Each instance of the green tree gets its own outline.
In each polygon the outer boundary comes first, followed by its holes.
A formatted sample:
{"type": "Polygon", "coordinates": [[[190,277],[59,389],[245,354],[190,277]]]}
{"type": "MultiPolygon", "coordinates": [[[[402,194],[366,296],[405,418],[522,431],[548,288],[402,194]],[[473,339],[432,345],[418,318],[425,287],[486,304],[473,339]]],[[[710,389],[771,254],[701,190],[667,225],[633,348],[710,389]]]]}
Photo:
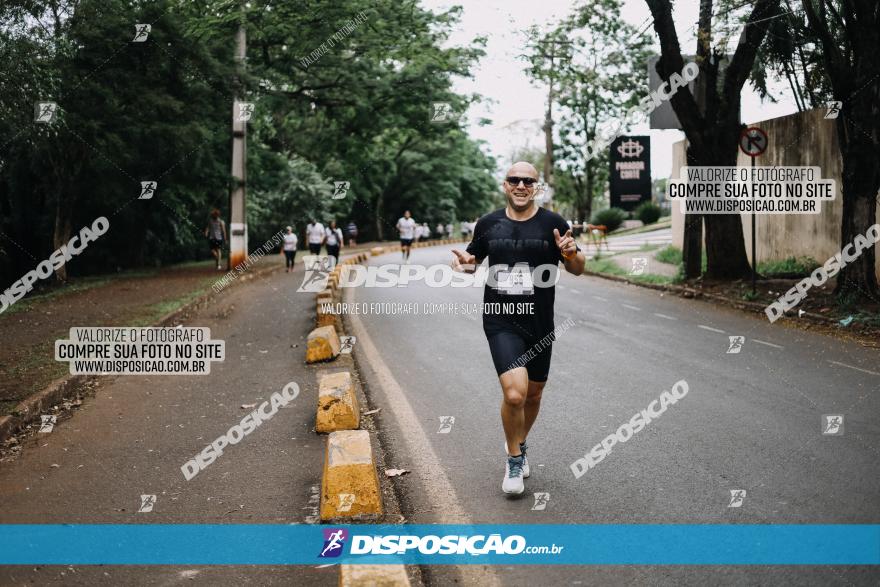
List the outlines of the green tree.
{"type": "MultiPolygon", "coordinates": [[[[831,0],[786,0],[786,12],[761,47],[760,57],[767,66],[787,76],[802,109],[808,106],[825,108],[832,101],[840,101],[842,108],[836,119],[838,144],[843,165],[841,190],[843,207],[841,230],[841,246],[852,241],[876,222],[877,194],[880,189],[880,113],[877,106],[880,101],[880,61],[876,57],[880,49],[880,13],[874,0],[835,1],[831,0]]],[[[872,246],[839,272],[835,294],[850,299],[880,299],[875,269],[876,251],[872,246]]],[[[763,81],[759,76],[756,81],[759,85],[763,81]]]]}
{"type": "MultiPolygon", "coordinates": [[[[727,52],[726,41],[712,46],[712,0],[701,0],[696,38],[697,42],[696,61],[700,72],[696,82],[696,98],[686,85],[675,92],[670,101],[688,140],[687,161],[690,166],[735,166],[738,140],[742,126],[739,121],[739,107],[741,90],[752,69],[756,54],[773,19],[779,16],[779,0],[756,0],[743,28],[739,42],[726,68],[722,70],[721,63],[727,52]]],[[[743,239],[741,218],[738,214],[705,215],[707,265],[706,276],[721,279],[745,278],[750,272],[743,239]]],[[[679,40],[672,17],[672,0],[645,0],[653,17],[653,27],[660,41],[661,53],[656,72],[668,83],[671,74],[682,71],[684,65],[679,40]]],[[[687,277],[699,275],[701,253],[700,220],[700,216],[687,218],[684,257],[687,277]]]]}
{"type": "Polygon", "coordinates": [[[568,39],[572,57],[562,64],[557,75],[561,110],[558,165],[566,178],[559,186],[565,188],[561,196],[571,195],[576,218],[590,219],[594,200],[606,190],[608,175],[608,149],[595,152],[587,146],[601,136],[619,134],[626,112],[649,92],[642,73],[647,65],[649,38],[621,19],[621,2],[617,0],[600,0],[581,6],[553,32],[555,37],[568,39]]]}

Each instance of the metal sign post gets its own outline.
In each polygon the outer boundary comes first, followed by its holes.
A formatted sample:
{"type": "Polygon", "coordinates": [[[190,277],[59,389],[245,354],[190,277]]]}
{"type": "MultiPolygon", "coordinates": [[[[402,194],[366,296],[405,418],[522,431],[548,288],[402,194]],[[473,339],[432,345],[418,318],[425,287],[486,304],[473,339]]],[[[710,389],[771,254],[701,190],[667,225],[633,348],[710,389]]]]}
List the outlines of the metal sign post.
{"type": "MultiPolygon", "coordinates": [[[[752,195],[753,205],[755,200],[754,181],[754,170],[756,163],[756,158],[766,151],[768,144],[768,138],[766,133],[761,129],[757,127],[750,127],[743,130],[740,136],[739,147],[742,152],[751,157],[751,169],[752,195]]],[[[752,260],[751,264],[752,272],[752,295],[754,296],[756,292],[756,215],[754,206],[751,217],[751,244],[752,260]]]]}

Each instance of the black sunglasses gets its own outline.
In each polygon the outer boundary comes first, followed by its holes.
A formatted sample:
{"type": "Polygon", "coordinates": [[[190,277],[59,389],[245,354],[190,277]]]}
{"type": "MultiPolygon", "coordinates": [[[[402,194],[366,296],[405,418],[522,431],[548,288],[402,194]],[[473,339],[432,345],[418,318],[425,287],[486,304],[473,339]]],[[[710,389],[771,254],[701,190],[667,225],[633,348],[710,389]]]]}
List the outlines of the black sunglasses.
{"type": "Polygon", "coordinates": [[[510,176],[506,178],[507,183],[508,183],[515,187],[519,185],[520,182],[523,182],[526,187],[530,187],[535,184],[538,180],[534,178],[528,177],[522,177],[510,176]]]}

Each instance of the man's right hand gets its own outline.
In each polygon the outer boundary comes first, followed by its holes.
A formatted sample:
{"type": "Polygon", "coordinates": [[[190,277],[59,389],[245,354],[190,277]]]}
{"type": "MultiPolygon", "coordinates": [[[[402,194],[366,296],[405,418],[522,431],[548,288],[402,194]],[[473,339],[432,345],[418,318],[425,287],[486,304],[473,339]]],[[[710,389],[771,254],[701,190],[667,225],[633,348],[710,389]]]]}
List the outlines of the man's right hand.
{"type": "Polygon", "coordinates": [[[473,255],[466,252],[461,252],[457,250],[453,249],[452,252],[455,256],[453,263],[453,269],[456,271],[468,273],[473,273],[476,269],[476,257],[473,255]]]}

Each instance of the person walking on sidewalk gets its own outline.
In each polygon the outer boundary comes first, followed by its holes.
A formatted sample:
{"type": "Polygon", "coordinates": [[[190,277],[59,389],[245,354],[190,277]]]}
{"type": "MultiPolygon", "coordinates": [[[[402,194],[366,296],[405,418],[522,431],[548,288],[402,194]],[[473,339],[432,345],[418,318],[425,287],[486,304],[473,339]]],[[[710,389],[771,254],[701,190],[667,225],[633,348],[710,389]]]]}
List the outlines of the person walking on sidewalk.
{"type": "Polygon", "coordinates": [[[325,242],[328,256],[333,257],[334,259],[334,266],[339,263],[339,254],[343,241],[343,237],[341,229],[337,228],[336,221],[332,219],[328,228],[326,228],[325,235],[325,242]]]}
{"type": "Polygon", "coordinates": [[[518,495],[524,491],[524,478],[529,476],[526,439],[538,415],[543,390],[548,380],[554,330],[554,305],[556,273],[560,261],[569,273],[579,275],[584,272],[585,258],[579,251],[566,222],[561,216],[534,203],[538,171],[529,163],[519,162],[510,167],[503,185],[507,200],[507,207],[490,213],[478,220],[471,241],[464,252],[454,250],[454,268],[471,272],[488,256],[491,276],[484,289],[485,306],[515,302],[518,307],[533,307],[533,313],[483,314],[483,326],[502,391],[501,416],[507,455],[502,491],[518,495]],[[549,282],[534,283],[546,272],[535,268],[548,265],[554,268],[549,282]]]}
{"type": "Polygon", "coordinates": [[[286,272],[292,271],[294,267],[296,250],[298,239],[291,226],[286,226],[286,233],[283,237],[283,242],[282,251],[286,259],[286,272]]]}
{"type": "Polygon", "coordinates": [[[406,210],[403,216],[397,222],[396,227],[400,234],[400,239],[402,254],[404,261],[408,263],[412,244],[415,237],[416,227],[416,223],[412,217],[409,210],[406,210]]]}
{"type": "Polygon", "coordinates": [[[209,242],[211,253],[215,260],[217,270],[221,270],[222,249],[227,237],[225,225],[224,221],[220,217],[220,213],[219,209],[215,208],[211,211],[207,227],[204,233],[209,242]]]}
{"type": "Polygon", "coordinates": [[[306,228],[306,237],[309,250],[312,255],[319,255],[321,251],[321,247],[325,238],[325,227],[319,222],[312,218],[306,228]]]}

